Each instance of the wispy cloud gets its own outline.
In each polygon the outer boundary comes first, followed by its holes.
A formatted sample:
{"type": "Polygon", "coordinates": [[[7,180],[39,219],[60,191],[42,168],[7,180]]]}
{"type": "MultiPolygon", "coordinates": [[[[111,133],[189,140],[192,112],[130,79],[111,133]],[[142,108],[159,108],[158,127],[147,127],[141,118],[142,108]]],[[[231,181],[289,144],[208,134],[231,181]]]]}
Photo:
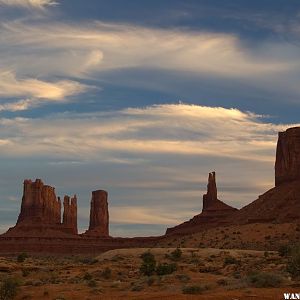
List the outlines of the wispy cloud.
{"type": "Polygon", "coordinates": [[[2,5],[14,7],[31,8],[40,9],[45,9],[46,7],[58,5],[58,3],[57,1],[49,0],[0,0],[0,5],[2,5]]]}
{"type": "Polygon", "coordinates": [[[230,204],[239,207],[253,201],[259,194],[273,186],[273,168],[277,136],[277,132],[296,124],[277,125],[254,113],[231,109],[181,104],[169,104],[105,112],[52,114],[49,118],[0,118],[0,152],[4,161],[9,161],[9,169],[16,168],[14,181],[9,177],[13,187],[7,190],[8,197],[15,193],[15,184],[28,176],[40,176],[56,187],[58,194],[76,192],[80,200],[80,217],[85,220],[88,216],[89,192],[97,187],[107,189],[110,193],[110,201],[111,221],[116,224],[163,224],[167,226],[181,222],[201,211],[201,197],[206,188],[208,171],[217,170],[219,194],[220,198],[230,204]],[[18,161],[26,161],[26,168],[21,170],[18,161]]]}
{"type": "MultiPolygon", "coordinates": [[[[75,75],[89,70],[100,71],[124,68],[139,67],[157,68],[215,74],[227,77],[248,77],[285,71],[289,70],[293,65],[289,60],[278,60],[269,56],[264,51],[265,46],[269,47],[277,45],[262,46],[257,56],[242,47],[237,37],[227,34],[173,30],[155,29],[125,25],[110,24],[97,22],[79,26],[61,23],[41,24],[34,26],[30,24],[17,21],[3,24],[0,30],[8,44],[17,44],[27,49],[31,49],[39,55],[34,54],[38,57],[36,66],[45,71],[46,67],[50,67],[49,72],[53,71],[58,66],[58,72],[69,72],[75,75]],[[52,55],[47,57],[50,61],[46,62],[46,58],[43,54],[45,48],[52,55]],[[72,64],[76,61],[77,68],[72,64]],[[62,62],[63,66],[59,67],[62,62]]],[[[19,58],[22,62],[22,51],[18,51],[19,58]]]]}
{"type": "Polygon", "coordinates": [[[84,85],[79,84],[78,82],[66,81],[59,81],[53,83],[30,78],[18,80],[12,72],[7,71],[0,73],[0,96],[11,97],[23,97],[25,96],[43,99],[58,100],[62,100],[66,97],[72,95],[82,92],[84,89],[84,85]]]}
{"type": "Polygon", "coordinates": [[[289,126],[262,122],[260,116],[235,109],[227,109],[219,107],[208,107],[182,104],[180,105],[156,105],[139,109],[128,109],[114,112],[85,114],[69,114],[51,115],[51,118],[41,119],[1,119],[0,123],[2,127],[0,138],[10,141],[1,145],[1,153],[10,156],[30,156],[42,153],[47,156],[77,160],[109,159],[107,158],[119,159],[118,154],[123,153],[142,154],[175,154],[205,156],[228,157],[247,160],[272,162],[274,158],[274,152],[277,132],[289,126]]]}
{"type": "MultiPolygon", "coordinates": [[[[76,24],[42,21],[36,21],[33,25],[30,21],[17,20],[0,24],[0,33],[2,40],[0,47],[0,68],[7,70],[14,70],[17,77],[30,80],[38,74],[40,78],[71,78],[78,81],[85,79],[96,79],[100,76],[117,71],[130,69],[141,70],[160,70],[178,76],[201,77],[222,80],[229,80],[237,83],[244,82],[245,85],[279,94],[283,93],[293,99],[300,96],[300,90],[296,80],[300,73],[299,64],[295,63],[300,59],[298,46],[289,43],[267,40],[254,47],[246,47],[237,36],[232,34],[197,31],[187,31],[176,29],[161,29],[130,25],[95,22],[76,24]]],[[[141,86],[151,84],[151,89],[160,88],[161,85],[170,92],[174,91],[171,86],[158,82],[149,83],[149,80],[143,83],[141,78],[137,84],[141,86]]],[[[113,83],[118,82],[118,77],[112,77],[113,83]]],[[[120,78],[126,85],[126,78],[120,78]]]]}
{"type": "Polygon", "coordinates": [[[86,86],[77,82],[68,80],[64,80],[53,82],[49,82],[31,78],[21,79],[17,79],[12,71],[2,71],[0,74],[0,97],[9,98],[28,98],[11,102],[0,103],[0,110],[15,111],[28,109],[30,107],[38,105],[42,102],[49,101],[65,101],[67,97],[76,95],[86,90],[86,86]]]}

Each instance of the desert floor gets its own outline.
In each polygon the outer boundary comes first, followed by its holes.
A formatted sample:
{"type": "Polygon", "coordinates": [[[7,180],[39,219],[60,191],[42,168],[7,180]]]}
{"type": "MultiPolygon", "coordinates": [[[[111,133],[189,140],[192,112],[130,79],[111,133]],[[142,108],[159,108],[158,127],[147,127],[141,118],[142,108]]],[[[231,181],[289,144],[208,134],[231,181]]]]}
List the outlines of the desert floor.
{"type": "Polygon", "coordinates": [[[78,256],[52,257],[30,256],[22,262],[18,262],[17,256],[0,257],[0,278],[11,277],[17,279],[20,285],[16,299],[52,299],[60,300],[115,299],[228,299],[232,300],[251,299],[284,299],[283,292],[300,292],[300,282],[290,277],[286,270],[287,258],[282,257],[276,252],[270,252],[247,250],[230,250],[207,248],[181,248],[182,253],[181,257],[174,257],[173,252],[176,248],[154,248],[152,249],[128,249],[112,250],[95,257],[82,257],[78,256]],[[148,251],[153,254],[157,263],[175,264],[177,270],[170,274],[145,276],[140,274],[140,267],[142,263],[141,254],[148,251]]]}

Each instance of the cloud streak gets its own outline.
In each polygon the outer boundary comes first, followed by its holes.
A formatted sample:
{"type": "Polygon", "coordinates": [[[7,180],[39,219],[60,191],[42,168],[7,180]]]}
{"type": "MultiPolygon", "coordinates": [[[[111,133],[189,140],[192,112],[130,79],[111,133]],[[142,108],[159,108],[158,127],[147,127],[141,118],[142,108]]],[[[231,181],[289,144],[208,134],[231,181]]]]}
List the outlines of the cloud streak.
{"type": "MultiPolygon", "coordinates": [[[[41,69],[46,62],[43,55],[44,49],[51,53],[50,59],[56,59],[59,63],[66,59],[62,66],[74,75],[90,70],[99,71],[136,67],[165,69],[215,74],[227,77],[249,77],[286,71],[294,66],[289,60],[279,60],[268,57],[264,47],[276,47],[276,45],[264,45],[260,50],[259,56],[244,49],[236,36],[227,34],[156,29],[126,25],[119,25],[96,22],[79,26],[72,26],[61,23],[42,24],[35,26],[18,21],[3,24],[1,30],[9,43],[32,49],[39,54],[37,64],[41,69]],[[72,68],[71,63],[77,60],[77,68],[72,68]]],[[[62,67],[57,70],[63,72],[62,67]]],[[[47,63],[52,71],[51,64],[47,63]]],[[[58,63],[53,63],[56,68],[58,63]]]]}
{"type": "Polygon", "coordinates": [[[28,8],[28,9],[32,8],[36,9],[43,10],[47,7],[51,6],[55,6],[59,4],[58,3],[57,1],[49,0],[0,0],[0,5],[10,6],[11,7],[15,7],[28,8]]]}
{"type": "Polygon", "coordinates": [[[228,33],[218,33],[203,31],[188,31],[176,29],[162,29],[128,25],[98,22],[89,22],[78,24],[64,23],[55,21],[51,22],[44,19],[33,24],[29,21],[19,20],[0,23],[0,30],[1,41],[0,50],[0,68],[4,70],[14,70],[16,77],[31,81],[38,73],[40,78],[65,78],[65,82],[71,79],[78,81],[89,79],[96,80],[109,76],[109,81],[114,84],[120,81],[127,85],[142,86],[160,90],[162,85],[165,92],[174,92],[171,86],[157,81],[150,82],[142,78],[135,82],[128,83],[124,77],[118,78],[118,72],[129,70],[154,70],[167,72],[188,78],[208,78],[208,80],[228,80],[237,84],[242,83],[253,88],[279,95],[283,94],[293,102],[300,94],[300,90],[296,80],[300,73],[300,66],[296,62],[300,59],[298,46],[285,42],[273,40],[266,40],[253,47],[243,44],[239,37],[228,33]]]}
{"type": "Polygon", "coordinates": [[[76,82],[68,81],[59,81],[53,83],[30,78],[31,79],[24,79],[20,80],[16,78],[12,72],[7,71],[0,73],[0,97],[22,97],[26,96],[31,97],[42,99],[57,100],[62,100],[67,97],[81,92],[84,90],[84,86],[76,82]]]}
{"type": "Polygon", "coordinates": [[[277,131],[284,129],[291,125],[277,125],[262,122],[258,115],[233,109],[227,109],[219,107],[208,107],[192,105],[158,105],[137,109],[127,109],[119,111],[87,114],[73,114],[69,113],[54,115],[45,119],[32,119],[20,118],[0,120],[2,129],[0,139],[7,141],[1,145],[1,153],[10,156],[33,156],[42,154],[46,156],[61,158],[71,158],[75,161],[80,160],[118,159],[118,153],[133,154],[166,154],[227,157],[231,158],[258,161],[272,162],[274,158],[274,151],[277,131]]]}
{"type": "MultiPolygon", "coordinates": [[[[5,97],[8,93],[20,97],[14,107],[27,109],[33,106],[20,102],[27,98],[52,99],[64,98],[82,91],[84,86],[80,82],[87,79],[97,80],[115,72],[108,80],[115,84],[120,81],[127,85],[135,85],[159,89],[163,86],[164,91],[173,92],[172,87],[160,82],[143,82],[143,77],[136,82],[128,83],[124,77],[118,80],[118,72],[130,69],[139,70],[158,70],[181,76],[193,78],[199,77],[222,80],[229,80],[236,83],[243,82],[248,86],[266,91],[276,91],[280,95],[284,92],[290,99],[294,99],[300,95],[299,87],[296,81],[300,73],[300,66],[295,62],[300,60],[298,47],[289,43],[280,43],[270,40],[263,42],[255,47],[246,47],[236,35],[225,33],[217,33],[201,31],[187,31],[176,29],[161,29],[138,26],[97,22],[82,23],[78,25],[59,22],[49,22],[45,19],[33,22],[21,20],[0,23],[0,70],[14,70],[10,73],[2,72],[1,76],[5,85],[0,97],[5,97]],[[36,79],[37,74],[46,80],[36,79]],[[52,78],[64,78],[55,82],[52,78]]],[[[5,104],[2,110],[12,104],[5,104]]]]}
{"type": "Polygon", "coordinates": [[[160,229],[184,221],[201,211],[201,196],[205,191],[208,171],[216,170],[218,175],[218,185],[220,198],[230,204],[239,207],[253,201],[258,194],[273,186],[273,169],[277,132],[286,129],[294,124],[284,124],[278,125],[267,122],[265,117],[249,112],[232,109],[181,104],[169,104],[119,110],[106,112],[53,114],[45,118],[0,118],[0,152],[8,170],[17,169],[13,178],[6,178],[13,186],[9,189],[6,182],[2,183],[2,189],[7,191],[6,201],[15,192],[16,182],[21,182],[26,177],[39,176],[52,185],[56,186],[58,195],[73,192],[78,193],[80,218],[86,221],[88,217],[89,197],[90,191],[96,188],[103,188],[110,192],[110,207],[112,223],[116,226],[123,226],[118,224],[160,224],[160,229]],[[23,162],[25,168],[20,168],[19,162],[23,162]]]}

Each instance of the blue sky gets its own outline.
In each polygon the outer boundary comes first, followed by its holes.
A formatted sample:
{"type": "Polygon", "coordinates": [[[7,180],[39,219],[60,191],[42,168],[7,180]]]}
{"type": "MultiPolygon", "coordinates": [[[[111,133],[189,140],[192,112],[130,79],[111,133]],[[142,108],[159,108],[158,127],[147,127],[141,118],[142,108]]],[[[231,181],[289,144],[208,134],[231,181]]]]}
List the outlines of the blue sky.
{"type": "Polygon", "coordinates": [[[77,193],[79,200],[79,222],[81,231],[87,227],[91,190],[108,189],[111,221],[111,233],[116,236],[162,234],[167,226],[171,226],[190,218],[201,210],[202,195],[205,191],[208,172],[216,170],[221,199],[237,207],[247,204],[273,185],[273,169],[277,132],[299,123],[300,29],[300,1],[212,1],[136,1],[108,1],[0,0],[0,157],[2,167],[0,177],[0,209],[1,231],[14,224],[19,211],[23,179],[28,178],[41,178],[48,184],[55,186],[58,195],[77,193]]]}

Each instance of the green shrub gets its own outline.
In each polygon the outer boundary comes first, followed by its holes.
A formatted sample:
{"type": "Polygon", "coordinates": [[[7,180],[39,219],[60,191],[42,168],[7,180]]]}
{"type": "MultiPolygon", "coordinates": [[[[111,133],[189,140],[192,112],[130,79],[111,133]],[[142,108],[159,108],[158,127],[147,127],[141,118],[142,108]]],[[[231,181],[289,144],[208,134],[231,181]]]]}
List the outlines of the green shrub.
{"type": "Polygon", "coordinates": [[[183,287],[182,291],[184,295],[185,294],[200,294],[208,289],[208,287],[207,286],[197,285],[190,285],[192,286],[187,286],[183,287]]]}
{"type": "Polygon", "coordinates": [[[17,294],[19,284],[17,280],[13,278],[7,278],[3,280],[3,281],[0,288],[0,300],[11,300],[15,298],[17,294]]]}
{"type": "Polygon", "coordinates": [[[165,263],[164,264],[160,264],[156,267],[156,271],[157,275],[166,275],[171,274],[177,270],[177,265],[174,263],[169,264],[165,263]]]}
{"type": "Polygon", "coordinates": [[[231,256],[229,256],[225,258],[224,261],[224,266],[233,264],[237,264],[238,262],[239,261],[235,258],[231,256]]]}
{"type": "Polygon", "coordinates": [[[283,257],[287,257],[291,254],[292,246],[290,245],[284,244],[286,245],[281,245],[278,250],[280,256],[283,257]]]}
{"type": "Polygon", "coordinates": [[[17,256],[17,262],[21,263],[25,261],[28,257],[27,253],[24,252],[20,254],[17,256]]]}
{"type": "Polygon", "coordinates": [[[92,288],[98,287],[96,286],[98,285],[96,281],[92,279],[93,280],[89,280],[88,282],[88,286],[92,288]]]}
{"type": "Polygon", "coordinates": [[[176,261],[180,260],[182,256],[182,252],[180,248],[176,248],[176,250],[172,251],[170,254],[170,258],[175,261],[176,261]]]}
{"type": "Polygon", "coordinates": [[[176,277],[178,280],[184,283],[185,283],[189,282],[191,278],[190,277],[189,275],[183,274],[178,274],[176,277]]]}
{"type": "Polygon", "coordinates": [[[228,284],[228,283],[227,279],[223,278],[222,278],[218,280],[217,283],[218,285],[223,286],[227,286],[228,284]]]}
{"type": "Polygon", "coordinates": [[[80,261],[82,264],[87,264],[91,265],[97,263],[98,261],[97,259],[89,257],[84,257],[86,258],[81,258],[80,261]]]}
{"type": "Polygon", "coordinates": [[[154,284],[155,280],[155,278],[153,277],[149,277],[147,281],[148,286],[152,286],[154,284]]]}
{"type": "Polygon", "coordinates": [[[251,286],[258,288],[278,287],[280,286],[283,281],[283,278],[280,276],[276,274],[271,273],[260,272],[258,273],[254,273],[249,275],[248,274],[247,281],[251,286]]]}
{"type": "Polygon", "coordinates": [[[140,267],[140,271],[143,275],[150,276],[155,272],[156,266],[156,261],[154,255],[149,251],[146,252],[141,255],[142,262],[143,261],[140,267]]]}
{"type": "Polygon", "coordinates": [[[287,265],[287,271],[294,277],[300,277],[300,246],[296,246],[291,249],[291,255],[289,258],[287,265]]]}
{"type": "Polygon", "coordinates": [[[141,291],[143,290],[143,286],[138,284],[137,284],[133,286],[131,290],[134,291],[138,291],[136,292],[141,291]]]}
{"type": "Polygon", "coordinates": [[[88,281],[91,280],[92,280],[92,275],[90,273],[86,272],[83,277],[83,279],[88,281]]]}
{"type": "Polygon", "coordinates": [[[30,270],[28,269],[24,269],[26,268],[22,269],[22,276],[25,277],[26,277],[30,274],[30,270]]]}
{"type": "Polygon", "coordinates": [[[106,267],[102,272],[102,274],[101,274],[103,278],[108,279],[110,279],[112,274],[111,269],[108,267],[106,267]]]}

